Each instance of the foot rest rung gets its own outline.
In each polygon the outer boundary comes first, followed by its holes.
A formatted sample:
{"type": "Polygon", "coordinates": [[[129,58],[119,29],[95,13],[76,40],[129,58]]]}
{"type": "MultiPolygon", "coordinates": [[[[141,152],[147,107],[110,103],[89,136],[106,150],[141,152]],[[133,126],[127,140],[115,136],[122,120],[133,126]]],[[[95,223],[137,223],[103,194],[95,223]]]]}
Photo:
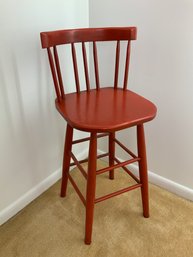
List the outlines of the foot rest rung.
{"type": "Polygon", "coordinates": [[[137,158],[137,156],[130,150],[125,146],[118,140],[115,138],[114,141],[125,151],[131,156],[134,158],[137,158]]]}
{"type": "MultiPolygon", "coordinates": [[[[72,144],[76,144],[81,143],[87,141],[91,140],[90,139],[90,137],[86,137],[84,138],[72,141],[72,144]]],[[[100,133],[97,135],[97,139],[98,138],[104,137],[109,135],[109,133],[100,133]]]]}
{"type": "MultiPolygon", "coordinates": [[[[97,159],[103,158],[109,156],[109,153],[105,153],[103,154],[97,155],[97,159]]],[[[84,159],[79,161],[77,160],[79,163],[80,164],[87,162],[88,162],[88,158],[86,158],[84,159]]],[[[70,163],[70,166],[75,166],[76,164],[77,163],[74,162],[70,163]]]]}
{"type": "Polygon", "coordinates": [[[138,158],[133,158],[133,159],[118,163],[118,164],[113,165],[109,167],[104,168],[97,171],[96,172],[97,176],[99,174],[101,174],[108,171],[118,168],[125,166],[134,162],[136,162],[140,160],[140,158],[136,157],[138,158]]]}
{"type": "Polygon", "coordinates": [[[77,186],[75,182],[71,176],[72,175],[68,174],[68,177],[71,183],[79,197],[85,206],[86,206],[86,201],[84,197],[77,186]]]}
{"type": "Polygon", "coordinates": [[[142,186],[142,184],[136,184],[131,186],[117,191],[106,195],[98,198],[96,198],[94,202],[97,203],[113,197],[129,191],[133,190],[142,186]]]}
{"type": "MultiPolygon", "coordinates": [[[[125,172],[129,175],[138,183],[140,183],[140,181],[127,167],[123,166],[122,169],[126,171],[125,172]]],[[[122,163],[115,157],[114,160],[118,163],[122,163]]]]}
{"type": "Polygon", "coordinates": [[[71,151],[70,155],[71,153],[71,158],[72,158],[74,162],[77,166],[80,171],[86,180],[87,178],[87,174],[83,167],[82,167],[80,163],[76,158],[75,156],[71,151]]]}

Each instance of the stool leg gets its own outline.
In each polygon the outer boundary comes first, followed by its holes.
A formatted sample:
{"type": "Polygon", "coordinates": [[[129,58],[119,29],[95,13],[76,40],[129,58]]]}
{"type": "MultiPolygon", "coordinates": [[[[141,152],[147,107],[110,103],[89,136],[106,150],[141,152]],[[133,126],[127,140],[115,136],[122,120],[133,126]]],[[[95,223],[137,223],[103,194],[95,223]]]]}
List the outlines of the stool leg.
{"type": "MultiPolygon", "coordinates": [[[[113,132],[109,134],[109,166],[110,166],[114,165],[115,149],[115,141],[114,143],[115,136],[115,132],[113,132]]],[[[110,170],[112,171],[109,171],[109,179],[112,179],[113,181],[114,177],[114,170],[110,170]]]]}
{"type": "Polygon", "coordinates": [[[96,187],[96,172],[97,152],[97,140],[96,133],[91,133],[90,143],[89,152],[88,171],[87,185],[86,200],[86,212],[85,231],[85,244],[89,244],[91,243],[92,231],[93,220],[94,212],[95,189],[96,187]]]}
{"type": "Polygon", "coordinates": [[[62,177],[61,192],[60,196],[63,197],[67,196],[66,195],[67,184],[68,180],[68,176],[70,164],[71,155],[70,154],[72,147],[73,129],[69,124],[67,124],[66,133],[65,142],[64,151],[63,162],[62,177]]]}
{"type": "Polygon", "coordinates": [[[139,170],[140,182],[142,183],[141,192],[143,208],[143,216],[147,218],[149,217],[149,205],[148,186],[148,179],[147,168],[146,153],[145,140],[144,129],[143,124],[137,126],[137,139],[138,151],[138,155],[141,159],[139,162],[139,170]]]}

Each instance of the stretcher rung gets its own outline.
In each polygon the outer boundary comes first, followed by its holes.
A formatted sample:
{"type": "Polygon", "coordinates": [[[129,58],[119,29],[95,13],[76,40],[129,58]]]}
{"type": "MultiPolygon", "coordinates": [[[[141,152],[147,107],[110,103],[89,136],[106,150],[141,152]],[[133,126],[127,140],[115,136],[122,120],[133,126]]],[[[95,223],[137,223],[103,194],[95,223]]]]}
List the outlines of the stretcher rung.
{"type": "Polygon", "coordinates": [[[97,203],[108,199],[121,194],[129,191],[133,190],[142,186],[142,184],[137,184],[133,185],[123,189],[117,191],[106,195],[95,199],[95,203],[97,203]]]}

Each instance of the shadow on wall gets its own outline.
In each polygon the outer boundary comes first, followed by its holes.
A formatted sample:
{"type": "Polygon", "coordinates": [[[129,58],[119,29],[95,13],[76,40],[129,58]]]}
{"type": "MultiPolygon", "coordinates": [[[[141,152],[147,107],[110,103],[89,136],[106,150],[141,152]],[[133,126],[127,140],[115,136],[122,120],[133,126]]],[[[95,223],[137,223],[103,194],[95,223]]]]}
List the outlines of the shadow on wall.
{"type": "Polygon", "coordinates": [[[5,62],[0,62],[0,88],[1,108],[0,112],[1,128],[1,142],[0,146],[1,156],[1,172],[0,186],[4,195],[7,191],[11,189],[12,185],[9,181],[14,180],[14,187],[20,187],[22,182],[25,184],[23,190],[29,188],[30,183],[35,183],[39,180],[41,181],[44,177],[57,169],[60,165],[62,148],[63,148],[64,126],[64,122],[60,123],[54,107],[54,93],[50,84],[50,71],[45,68],[46,64],[42,69],[42,59],[40,55],[40,49],[37,48],[36,56],[34,56],[35,63],[29,63],[29,66],[23,61],[21,56],[12,53],[5,62]],[[18,178],[22,176],[24,181],[18,178]],[[9,184],[10,188],[7,188],[9,184]]]}

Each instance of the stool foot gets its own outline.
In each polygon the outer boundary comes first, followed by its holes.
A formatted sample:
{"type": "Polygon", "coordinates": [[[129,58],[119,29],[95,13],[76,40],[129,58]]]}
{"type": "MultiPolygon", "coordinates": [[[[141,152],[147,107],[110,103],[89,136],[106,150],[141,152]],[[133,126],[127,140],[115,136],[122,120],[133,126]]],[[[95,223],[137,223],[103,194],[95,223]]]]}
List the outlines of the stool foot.
{"type": "Polygon", "coordinates": [[[150,217],[149,213],[147,214],[143,214],[144,218],[149,218],[150,217]]]}
{"type": "Polygon", "coordinates": [[[113,170],[109,172],[109,178],[110,180],[114,180],[114,170],[113,170]]]}
{"type": "Polygon", "coordinates": [[[86,245],[90,245],[91,244],[91,240],[89,240],[85,239],[84,241],[86,245]]]}

